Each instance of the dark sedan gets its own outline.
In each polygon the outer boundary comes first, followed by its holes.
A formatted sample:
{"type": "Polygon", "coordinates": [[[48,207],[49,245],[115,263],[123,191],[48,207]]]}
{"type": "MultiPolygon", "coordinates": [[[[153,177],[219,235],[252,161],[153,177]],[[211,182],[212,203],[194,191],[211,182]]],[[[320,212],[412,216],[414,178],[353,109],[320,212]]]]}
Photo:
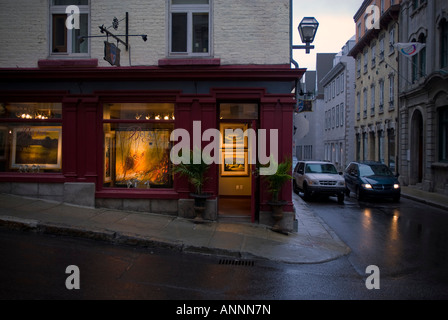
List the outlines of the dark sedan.
{"type": "Polygon", "coordinates": [[[344,173],[345,183],[346,181],[347,195],[353,192],[356,194],[358,200],[362,200],[367,197],[372,197],[391,198],[396,202],[400,201],[401,189],[399,182],[397,178],[386,165],[376,162],[352,162],[347,168],[344,173]]]}

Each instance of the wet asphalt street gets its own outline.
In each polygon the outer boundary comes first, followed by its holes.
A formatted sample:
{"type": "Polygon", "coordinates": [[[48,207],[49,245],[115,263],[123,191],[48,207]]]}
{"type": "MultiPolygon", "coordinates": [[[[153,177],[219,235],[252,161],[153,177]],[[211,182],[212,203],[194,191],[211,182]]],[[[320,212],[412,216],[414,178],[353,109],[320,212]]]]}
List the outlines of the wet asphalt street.
{"type": "Polygon", "coordinates": [[[319,217],[325,221],[335,232],[352,250],[348,260],[359,274],[365,273],[366,266],[375,265],[379,267],[382,279],[412,279],[425,285],[433,286],[440,289],[442,294],[443,290],[448,290],[448,211],[443,210],[403,198],[400,203],[394,203],[389,200],[373,199],[363,202],[359,202],[353,198],[346,198],[345,205],[339,205],[336,198],[331,198],[324,199],[316,199],[307,203],[319,217]]]}
{"type": "MultiPolygon", "coordinates": [[[[0,229],[0,299],[116,299],[173,300],[181,302],[192,300],[315,300],[384,299],[388,300],[419,299],[425,300],[448,299],[448,252],[447,248],[448,212],[404,199],[399,204],[388,201],[359,202],[349,197],[343,205],[338,204],[335,198],[310,201],[306,204],[353,250],[349,255],[322,264],[290,264],[264,260],[256,260],[247,265],[234,265],[232,260],[217,256],[189,254],[155,248],[140,248],[79,239],[0,229]],[[80,272],[80,289],[69,290],[65,284],[70,275],[65,270],[70,265],[78,265],[80,272]],[[366,286],[369,276],[365,269],[372,264],[379,268],[379,289],[369,290],[366,286]]],[[[168,314],[176,310],[168,309],[168,314]]]]}

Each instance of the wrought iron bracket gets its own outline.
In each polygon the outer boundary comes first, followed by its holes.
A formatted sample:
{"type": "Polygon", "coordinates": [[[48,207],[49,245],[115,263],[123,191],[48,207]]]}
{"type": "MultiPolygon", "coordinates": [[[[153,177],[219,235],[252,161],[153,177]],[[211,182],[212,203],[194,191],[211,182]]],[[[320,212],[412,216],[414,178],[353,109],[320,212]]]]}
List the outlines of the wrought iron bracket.
{"type": "MultiPolygon", "coordinates": [[[[124,45],[127,52],[129,49],[129,37],[141,37],[143,41],[147,42],[147,36],[146,34],[136,35],[129,35],[129,14],[127,11],[124,19],[125,21],[125,34],[119,35],[114,34],[105,27],[104,24],[101,26],[99,26],[100,31],[103,35],[104,33],[107,35],[87,36],[80,36],[79,35],[78,40],[82,42],[85,39],[90,38],[111,37],[117,40],[117,44],[120,43],[124,45]],[[123,40],[119,37],[125,37],[125,40],[123,40]]],[[[111,27],[113,27],[116,31],[118,28],[119,22],[117,18],[115,17],[114,16],[113,22],[111,27]]]]}

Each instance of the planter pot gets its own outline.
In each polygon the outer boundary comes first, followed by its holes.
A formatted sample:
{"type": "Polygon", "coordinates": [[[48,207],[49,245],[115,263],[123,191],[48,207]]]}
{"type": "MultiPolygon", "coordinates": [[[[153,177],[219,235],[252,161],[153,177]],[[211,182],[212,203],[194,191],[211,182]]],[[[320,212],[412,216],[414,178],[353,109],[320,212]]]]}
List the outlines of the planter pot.
{"type": "Polygon", "coordinates": [[[287,202],[282,201],[278,201],[276,202],[268,202],[272,209],[272,216],[274,220],[274,226],[272,227],[272,231],[284,233],[281,227],[280,228],[280,223],[283,218],[283,206],[287,204],[287,202]]]}
{"type": "Polygon", "coordinates": [[[203,215],[205,211],[206,207],[206,203],[207,199],[211,197],[211,194],[193,194],[193,193],[189,195],[194,198],[194,207],[196,215],[195,221],[199,222],[204,221],[203,215]]]}

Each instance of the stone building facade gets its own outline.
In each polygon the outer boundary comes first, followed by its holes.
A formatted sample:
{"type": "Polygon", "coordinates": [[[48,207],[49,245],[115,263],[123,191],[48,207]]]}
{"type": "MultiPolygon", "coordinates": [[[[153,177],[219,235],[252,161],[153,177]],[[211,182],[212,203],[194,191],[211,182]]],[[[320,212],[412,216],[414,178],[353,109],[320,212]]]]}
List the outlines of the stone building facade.
{"type": "Polygon", "coordinates": [[[398,93],[398,83],[399,75],[397,54],[394,45],[398,41],[399,29],[398,21],[400,9],[400,1],[365,0],[354,17],[356,25],[356,44],[349,54],[356,60],[355,113],[355,160],[362,161],[377,161],[387,164],[394,172],[399,173],[398,162],[398,134],[399,130],[398,115],[399,104],[398,93]]]}
{"type": "Polygon", "coordinates": [[[401,179],[403,183],[428,191],[448,194],[448,59],[448,3],[443,0],[417,0],[415,1],[402,1],[400,16],[400,42],[406,43],[417,42],[424,43],[425,47],[416,55],[410,58],[403,55],[399,56],[400,76],[400,137],[401,179]]]}

